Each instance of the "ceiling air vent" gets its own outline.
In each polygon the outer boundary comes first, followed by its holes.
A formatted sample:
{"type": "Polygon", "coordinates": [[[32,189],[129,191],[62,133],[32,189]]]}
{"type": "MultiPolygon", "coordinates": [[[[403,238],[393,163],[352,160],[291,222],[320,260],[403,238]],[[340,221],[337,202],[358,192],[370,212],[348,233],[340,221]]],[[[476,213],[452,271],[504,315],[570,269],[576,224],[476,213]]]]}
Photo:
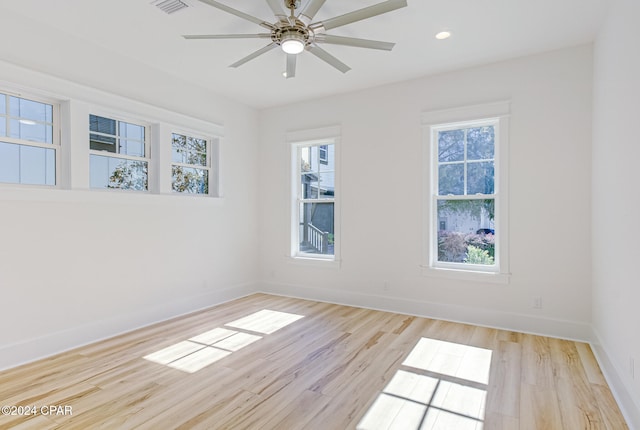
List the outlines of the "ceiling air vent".
{"type": "Polygon", "coordinates": [[[189,5],[183,1],[179,0],[155,0],[151,2],[151,3],[166,13],[171,14],[178,11],[183,9],[189,7],[189,5]]]}

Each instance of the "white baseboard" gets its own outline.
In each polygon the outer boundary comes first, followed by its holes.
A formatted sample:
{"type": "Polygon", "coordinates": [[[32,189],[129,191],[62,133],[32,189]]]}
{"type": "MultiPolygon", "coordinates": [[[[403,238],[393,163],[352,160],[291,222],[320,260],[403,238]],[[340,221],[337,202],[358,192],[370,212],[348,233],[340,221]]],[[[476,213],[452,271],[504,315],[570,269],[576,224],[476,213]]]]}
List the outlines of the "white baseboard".
{"type": "Polygon", "coordinates": [[[262,282],[260,291],[265,293],[333,303],[431,318],[520,332],[587,342],[591,340],[591,327],[589,323],[542,317],[455,305],[361,293],[325,288],[321,288],[270,282],[262,282]]]}
{"type": "Polygon", "coordinates": [[[119,315],[80,326],[46,334],[41,336],[6,345],[0,346],[0,370],[11,368],[95,342],[143,327],[167,320],[239,298],[254,293],[256,284],[250,283],[235,286],[221,290],[212,291],[202,295],[183,298],[148,308],[140,309],[130,314],[119,315]]]}
{"type": "Polygon", "coordinates": [[[640,399],[636,398],[632,393],[631,388],[627,387],[625,383],[625,379],[620,376],[625,373],[620,369],[618,369],[610,358],[605,344],[603,344],[602,340],[595,328],[593,331],[593,342],[591,342],[591,347],[610,388],[631,430],[640,430],[640,399]]]}

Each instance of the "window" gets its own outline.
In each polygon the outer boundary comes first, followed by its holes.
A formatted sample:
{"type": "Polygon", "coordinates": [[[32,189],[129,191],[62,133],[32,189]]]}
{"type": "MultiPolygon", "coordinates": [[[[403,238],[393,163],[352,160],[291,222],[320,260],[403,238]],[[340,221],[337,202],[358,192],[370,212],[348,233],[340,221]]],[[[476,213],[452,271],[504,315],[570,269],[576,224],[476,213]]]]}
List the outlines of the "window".
{"type": "Polygon", "coordinates": [[[328,146],[326,145],[322,145],[318,147],[319,155],[319,162],[323,164],[328,164],[328,146]]]}
{"type": "Polygon", "coordinates": [[[56,181],[60,146],[57,119],[57,105],[33,99],[28,99],[6,94],[0,94],[0,182],[18,184],[45,185],[52,186],[56,185],[56,181]]]}
{"type": "Polygon", "coordinates": [[[148,173],[149,169],[148,146],[148,132],[145,126],[90,114],[90,184],[92,188],[102,188],[132,190],[148,190],[148,173]]]}
{"type": "Polygon", "coordinates": [[[336,231],[335,214],[336,210],[336,169],[335,142],[328,143],[326,140],[321,142],[310,142],[293,144],[294,177],[293,210],[293,230],[292,253],[294,257],[302,257],[322,259],[335,259],[336,231]]]}
{"type": "Polygon", "coordinates": [[[192,137],[184,134],[172,133],[172,191],[179,193],[204,194],[210,194],[210,158],[211,146],[208,140],[203,138],[192,137]]]}
{"type": "Polygon", "coordinates": [[[506,115],[489,117],[482,115],[484,110],[503,112],[508,108],[508,104],[493,104],[485,106],[428,114],[438,119],[446,120],[448,115],[465,117],[474,114],[486,119],[433,123],[429,124],[429,151],[430,161],[428,214],[429,236],[428,243],[429,269],[449,269],[494,274],[506,274],[506,206],[503,198],[506,194],[506,170],[500,163],[506,153],[506,115]]]}

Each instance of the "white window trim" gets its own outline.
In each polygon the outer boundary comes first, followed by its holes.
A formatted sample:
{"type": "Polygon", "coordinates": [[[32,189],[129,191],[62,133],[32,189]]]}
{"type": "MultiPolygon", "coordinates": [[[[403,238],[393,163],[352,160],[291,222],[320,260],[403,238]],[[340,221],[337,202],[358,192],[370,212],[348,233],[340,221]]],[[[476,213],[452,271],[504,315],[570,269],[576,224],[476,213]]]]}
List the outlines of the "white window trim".
{"type": "MultiPolygon", "coordinates": [[[[90,129],[90,123],[87,129],[87,147],[89,158],[93,155],[136,161],[143,161],[147,162],[147,190],[133,190],[114,188],[96,188],[89,186],[90,191],[103,192],[114,192],[144,194],[155,193],[157,192],[154,186],[155,182],[154,171],[155,168],[152,161],[152,147],[151,143],[153,138],[152,128],[152,124],[147,121],[140,119],[136,119],[135,115],[127,116],[127,114],[117,113],[115,114],[109,111],[105,111],[98,109],[90,109],[90,115],[98,116],[117,121],[144,127],[145,131],[144,151],[145,155],[144,157],[133,156],[116,152],[116,153],[106,151],[94,150],[90,148],[90,135],[94,133],[90,129]]],[[[89,169],[88,183],[90,184],[91,170],[89,169]]],[[[122,138],[117,134],[118,139],[122,138]]]]}
{"type": "MultiPolygon", "coordinates": [[[[340,183],[340,126],[290,132],[286,134],[286,142],[290,149],[290,196],[290,215],[289,219],[290,237],[289,248],[286,255],[292,261],[307,265],[317,265],[323,267],[340,267],[341,262],[340,255],[341,236],[340,219],[340,198],[341,194],[340,183]],[[301,147],[314,146],[321,146],[324,145],[334,145],[334,156],[335,170],[334,183],[336,192],[334,198],[324,200],[334,202],[334,255],[328,255],[305,253],[299,252],[299,242],[298,209],[300,190],[298,174],[301,168],[300,163],[299,151],[301,147]]],[[[324,201],[321,199],[313,201],[324,201]]]]}
{"type": "MultiPolygon", "coordinates": [[[[47,104],[52,106],[52,144],[38,142],[34,142],[6,136],[0,138],[4,142],[20,145],[48,149],[53,149],[55,154],[55,185],[37,184],[28,184],[5,182],[0,182],[0,187],[40,188],[41,189],[61,189],[61,151],[62,147],[61,142],[60,105],[60,101],[55,99],[50,98],[27,92],[18,92],[2,87],[0,93],[6,96],[8,105],[8,98],[11,96],[47,104]]],[[[6,111],[6,118],[10,118],[9,111],[6,111]]]]}
{"type": "Polygon", "coordinates": [[[443,110],[424,112],[422,116],[423,135],[423,254],[421,267],[423,275],[462,280],[507,284],[510,278],[509,268],[508,195],[508,148],[510,101],[490,103],[443,110]],[[494,266],[473,265],[469,264],[437,262],[437,225],[437,219],[434,215],[435,211],[435,194],[437,158],[432,140],[434,133],[447,128],[465,127],[488,121],[494,121],[498,130],[495,149],[495,194],[496,262],[494,266]]]}
{"type": "MultiPolygon", "coordinates": [[[[220,197],[219,182],[219,169],[220,147],[221,136],[213,135],[202,132],[187,130],[177,127],[171,127],[170,138],[170,151],[172,151],[173,134],[178,134],[194,138],[202,139],[206,141],[206,166],[176,162],[170,158],[168,167],[171,172],[172,165],[200,169],[208,171],[208,193],[204,194],[200,193],[187,193],[174,191],[170,185],[171,194],[179,196],[206,197],[220,197]]],[[[170,171],[169,177],[172,180],[170,171]]]]}

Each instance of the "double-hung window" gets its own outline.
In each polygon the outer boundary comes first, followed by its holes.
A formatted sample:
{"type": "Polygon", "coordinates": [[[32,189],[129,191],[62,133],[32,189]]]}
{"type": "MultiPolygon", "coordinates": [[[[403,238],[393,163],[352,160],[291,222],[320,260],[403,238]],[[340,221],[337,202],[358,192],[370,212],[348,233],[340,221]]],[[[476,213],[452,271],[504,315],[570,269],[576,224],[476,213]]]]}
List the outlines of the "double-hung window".
{"type": "Polygon", "coordinates": [[[90,115],[89,121],[90,125],[90,187],[99,188],[148,191],[149,156],[148,127],[142,125],[101,116],[90,115]]]}
{"type": "Polygon", "coordinates": [[[28,99],[8,94],[0,94],[0,182],[7,183],[56,186],[57,170],[60,146],[57,119],[58,108],[56,104],[33,99],[28,99]]]}
{"type": "MultiPolygon", "coordinates": [[[[429,124],[430,187],[428,209],[430,230],[428,248],[430,269],[456,269],[464,271],[497,274],[506,274],[506,205],[504,200],[506,196],[506,167],[501,163],[506,153],[506,115],[473,120],[436,123],[429,124]]],[[[509,107],[505,105],[490,105],[485,109],[501,111],[509,107]]],[[[462,113],[477,111],[478,116],[483,112],[482,107],[476,107],[462,113]]],[[[447,117],[435,114],[440,120],[447,117]]]]}
{"type": "Polygon", "coordinates": [[[336,148],[335,139],[328,140],[294,143],[292,149],[294,172],[292,217],[293,223],[292,256],[299,257],[334,260],[337,240],[336,217],[336,148]]]}
{"type": "Polygon", "coordinates": [[[180,133],[172,133],[172,191],[177,193],[196,194],[202,194],[206,195],[210,194],[211,164],[212,142],[208,139],[196,137],[180,133]]]}

